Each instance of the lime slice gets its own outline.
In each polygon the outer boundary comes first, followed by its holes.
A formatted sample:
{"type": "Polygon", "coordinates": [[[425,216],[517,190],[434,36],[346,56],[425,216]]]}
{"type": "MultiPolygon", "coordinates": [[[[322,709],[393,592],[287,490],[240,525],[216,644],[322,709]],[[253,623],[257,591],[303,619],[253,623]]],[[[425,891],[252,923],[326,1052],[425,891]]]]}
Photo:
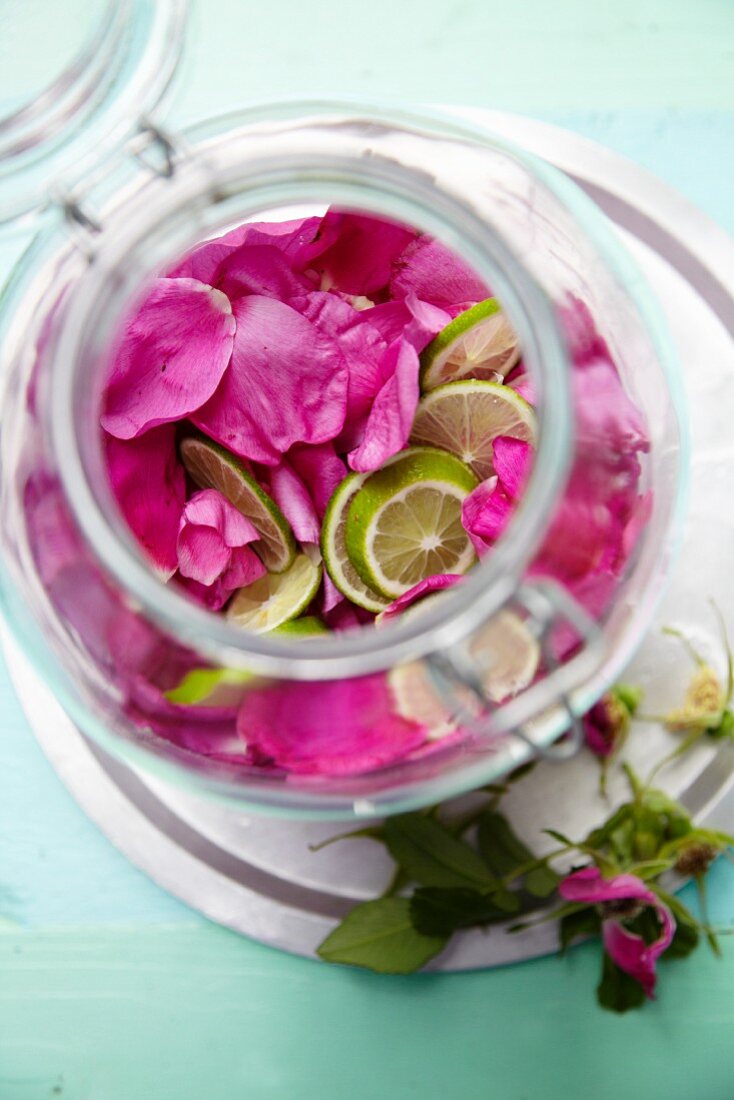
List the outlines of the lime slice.
{"type": "MultiPolygon", "coordinates": [[[[392,669],[388,675],[388,683],[396,714],[425,728],[428,740],[437,740],[456,731],[460,727],[453,710],[442,697],[431,677],[429,670],[424,663],[417,661],[392,669]]],[[[457,687],[456,691],[463,708],[468,709],[474,703],[474,717],[480,712],[475,699],[467,689],[457,687]]]]}
{"type": "Polygon", "coordinates": [[[367,477],[349,505],[345,534],[349,558],[364,582],[386,599],[394,599],[426,577],[439,573],[465,573],[477,560],[470,540],[461,522],[461,508],[464,498],[478,483],[470,469],[454,456],[434,448],[409,448],[389,464],[367,477]]]}
{"type": "Polygon", "coordinates": [[[456,455],[471,468],[481,481],[493,474],[493,440],[499,436],[508,436],[534,443],[536,432],[536,418],[533,408],[518,394],[508,386],[488,381],[474,380],[463,380],[443,385],[424,395],[418,405],[411,435],[411,443],[442,448],[456,455]]]}
{"type": "Polygon", "coordinates": [[[327,626],[316,616],[303,616],[283,623],[272,631],[273,634],[296,637],[321,635],[330,633],[327,626]]]}
{"type": "Polygon", "coordinates": [[[286,519],[272,499],[263,491],[238,458],[215,442],[197,437],[184,439],[180,447],[181,458],[189,474],[199,487],[217,489],[254,524],[261,537],[253,546],[270,572],[281,573],[290,567],[295,557],[296,547],[294,536],[286,519]]]}
{"type": "Polygon", "coordinates": [[[364,583],[348,556],[345,535],[346,519],[349,505],[368,475],[353,473],[346,477],[338,486],[329,502],[322,526],[321,549],[325,568],[334,584],[343,595],[356,604],[370,611],[378,612],[385,608],[389,601],[381,597],[364,583]]]}
{"type": "MultiPolygon", "coordinates": [[[[538,642],[523,621],[511,611],[501,611],[479,630],[469,647],[480,671],[484,689],[491,700],[500,702],[517,694],[531,683],[538,668],[540,653],[538,642]]],[[[457,705],[453,708],[439,691],[424,662],[412,662],[392,670],[389,675],[389,683],[396,711],[401,716],[426,727],[429,739],[438,739],[455,731],[461,724],[461,714],[479,719],[483,708],[475,693],[459,683],[453,689],[457,705]]],[[[438,597],[429,597],[424,603],[438,597]]]]}
{"type": "Polygon", "coordinates": [[[539,643],[526,624],[518,615],[510,611],[501,611],[478,630],[470,645],[470,651],[480,669],[484,670],[482,676],[485,689],[493,701],[500,702],[515,695],[529,685],[536,673],[540,659],[539,643]]]}
{"type": "Polygon", "coordinates": [[[321,564],[315,561],[308,554],[298,553],[288,571],[277,574],[268,573],[251,584],[240,589],[235,595],[226,612],[227,618],[239,627],[254,633],[268,632],[301,615],[316,594],[321,580],[322,572],[321,564]]]}
{"type": "Polygon", "coordinates": [[[520,351],[516,336],[495,298],[490,298],[461,313],[434,338],[421,354],[421,387],[426,392],[442,384],[464,378],[472,378],[498,381],[506,376],[519,359],[520,351]]]}
{"type": "Polygon", "coordinates": [[[244,686],[255,679],[254,674],[244,670],[221,668],[203,668],[190,670],[176,687],[164,693],[167,699],[172,703],[182,705],[192,705],[205,704],[209,706],[236,706],[241,702],[245,692],[244,686]]]}

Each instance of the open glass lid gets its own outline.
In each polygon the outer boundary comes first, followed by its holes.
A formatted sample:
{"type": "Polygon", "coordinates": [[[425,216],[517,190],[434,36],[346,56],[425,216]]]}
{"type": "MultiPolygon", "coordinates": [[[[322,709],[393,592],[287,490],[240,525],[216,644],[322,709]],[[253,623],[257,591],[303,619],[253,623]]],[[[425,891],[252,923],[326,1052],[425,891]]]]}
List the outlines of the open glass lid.
{"type": "Polygon", "coordinates": [[[42,0],[6,0],[0,20],[0,225],[42,208],[50,196],[71,188],[129,136],[132,130],[160,103],[169,86],[180,55],[188,0],[68,0],[51,6],[42,0]]]}

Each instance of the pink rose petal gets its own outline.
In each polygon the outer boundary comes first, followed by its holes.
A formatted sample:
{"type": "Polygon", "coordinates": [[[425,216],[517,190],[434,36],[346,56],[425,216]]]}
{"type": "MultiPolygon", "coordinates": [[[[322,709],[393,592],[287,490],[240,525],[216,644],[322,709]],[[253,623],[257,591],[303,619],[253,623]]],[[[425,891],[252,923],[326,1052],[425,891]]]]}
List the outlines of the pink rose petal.
{"type": "Polygon", "coordinates": [[[321,612],[326,615],[331,613],[342,604],[346,604],[346,599],[333,583],[327,571],[324,569],[322,580],[321,612]]]}
{"type": "Polygon", "coordinates": [[[329,210],[322,220],[316,240],[301,249],[296,259],[302,270],[307,268],[322,274],[322,289],[335,288],[348,294],[371,296],[385,289],[390,279],[393,264],[415,237],[415,231],[382,218],[333,210],[329,210]]]}
{"type": "Polygon", "coordinates": [[[475,546],[485,550],[488,544],[496,541],[505,530],[514,509],[514,502],[500,484],[498,478],[494,476],[481,483],[465,499],[462,505],[462,523],[475,546]]]}
{"type": "Polygon", "coordinates": [[[302,543],[319,544],[320,538],[320,523],[316,509],[305,484],[288,461],[284,459],[280,464],[269,471],[270,494],[288,521],[297,540],[302,543]]]}
{"type": "Polygon", "coordinates": [[[603,923],[603,937],[606,950],[617,966],[641,984],[649,997],[653,997],[655,984],[655,966],[657,959],[671,943],[675,929],[675,922],[670,911],[646,885],[641,879],[631,874],[621,874],[605,880],[596,866],[588,866],[567,876],[559,883],[558,892],[565,900],[599,905],[620,900],[635,900],[654,909],[661,924],[660,937],[648,946],[642,937],[625,929],[617,919],[606,917],[603,923]]]}
{"type": "Polygon", "coordinates": [[[120,440],[108,435],[105,440],[106,461],[112,490],[124,518],[138,541],[154,565],[167,579],[178,568],[176,545],[180,520],[185,502],[185,473],[177,457],[174,425],[162,425],[135,439],[120,440]]]}
{"type": "Polygon", "coordinates": [[[342,459],[337,455],[332,442],[312,446],[297,445],[288,454],[288,460],[307,488],[316,510],[319,520],[323,519],[330,500],[337,487],[349,472],[342,459]]]}
{"type": "Polygon", "coordinates": [[[236,300],[233,306],[237,327],[231,364],[213,398],[191,418],[199,428],[236,454],[270,466],[278,465],[283,454],[298,442],[321,443],[337,436],[343,425],[347,401],[348,371],[338,345],[288,305],[267,297],[253,295],[236,300]]]}
{"type": "Polygon", "coordinates": [[[391,603],[381,614],[380,621],[384,623],[400,617],[403,612],[414,603],[421,600],[425,596],[435,592],[444,590],[455,585],[464,579],[462,575],[452,574],[436,574],[423,579],[391,603]]]}
{"type": "Polygon", "coordinates": [[[268,245],[253,245],[248,243],[228,253],[214,271],[212,285],[226,294],[231,302],[247,294],[263,295],[287,302],[314,289],[313,284],[302,276],[293,273],[286,257],[275,247],[268,245]]]}
{"type": "Polygon", "coordinates": [[[437,240],[424,236],[412,242],[396,263],[394,273],[390,283],[390,297],[397,299],[405,298],[411,291],[421,300],[444,308],[469,305],[490,297],[490,290],[471,268],[437,240]]]}
{"type": "Polygon", "coordinates": [[[617,966],[640,984],[649,998],[653,998],[656,984],[656,961],[671,943],[675,929],[675,923],[668,908],[659,902],[655,907],[662,924],[661,935],[649,946],[641,936],[626,929],[618,922],[610,920],[603,922],[603,940],[606,951],[617,966]]]}
{"type": "Polygon", "coordinates": [[[259,533],[250,521],[243,515],[218,490],[208,489],[197,493],[187,502],[180,520],[177,548],[178,561],[181,577],[192,583],[187,586],[190,593],[214,610],[221,607],[234,590],[254,582],[265,574],[265,568],[258,556],[246,545],[259,539],[259,533]],[[212,590],[205,593],[200,592],[198,586],[212,590]]]}
{"type": "MultiPolygon", "coordinates": [[[[333,606],[328,609],[324,606],[322,610],[323,618],[331,630],[338,631],[346,631],[360,628],[363,624],[357,612],[356,605],[352,604],[344,597],[333,601],[333,606]]],[[[324,593],[326,603],[326,595],[329,590],[325,586],[324,593]]],[[[334,592],[338,591],[332,586],[334,592]]]]}
{"type": "Polygon", "coordinates": [[[537,395],[532,376],[529,372],[521,371],[513,377],[506,380],[506,384],[533,406],[537,404],[537,395]]]}
{"type": "Polygon", "coordinates": [[[243,244],[276,246],[290,261],[304,245],[310,242],[318,230],[321,220],[319,216],[282,222],[261,223],[246,223],[215,239],[205,242],[198,246],[168,272],[168,278],[194,278],[213,286],[217,270],[224,259],[243,244]]]}
{"type": "Polygon", "coordinates": [[[402,337],[387,348],[381,371],[386,379],[375,398],[366,423],[362,440],[356,448],[349,453],[348,459],[351,469],[363,472],[375,470],[389,458],[405,447],[409,438],[419,397],[419,359],[414,347],[402,337]]]}
{"type": "Polygon", "coordinates": [[[523,491],[528,474],[533,452],[531,445],[524,441],[512,437],[498,436],[493,443],[493,463],[495,471],[504,490],[513,500],[517,501],[523,491]]]}
{"type": "Polygon", "coordinates": [[[425,730],[415,723],[404,720],[392,713],[393,704],[384,673],[356,679],[313,683],[292,681],[251,689],[238,715],[238,729],[249,749],[292,773],[332,775],[354,775],[386,765],[401,758],[425,740],[425,730]]]}
{"type": "Polygon", "coordinates": [[[121,439],[133,438],[155,426],[187,417],[207,401],[215,391],[228,365],[233,345],[235,322],[229,301],[224,295],[192,279],[159,279],[128,324],[112,369],[106,393],[102,426],[111,434],[121,439]]]}
{"type": "Polygon", "coordinates": [[[451,315],[444,310],[428,302],[419,300],[414,293],[410,292],[404,300],[410,314],[410,318],[405,329],[405,338],[419,354],[441,330],[451,322],[451,315]]]}
{"type": "Polygon", "coordinates": [[[370,311],[358,311],[334,293],[313,292],[290,303],[320,331],[337,342],[348,368],[348,388],[344,430],[340,439],[340,447],[347,449],[355,444],[355,433],[362,430],[374,398],[384,380],[381,371],[387,344],[381,334],[369,321],[370,311]]]}
{"type": "Polygon", "coordinates": [[[558,311],[562,327],[565,331],[572,359],[577,366],[584,366],[593,360],[600,358],[612,361],[607,344],[598,332],[591,312],[585,302],[573,295],[569,295],[566,302],[558,311]]]}

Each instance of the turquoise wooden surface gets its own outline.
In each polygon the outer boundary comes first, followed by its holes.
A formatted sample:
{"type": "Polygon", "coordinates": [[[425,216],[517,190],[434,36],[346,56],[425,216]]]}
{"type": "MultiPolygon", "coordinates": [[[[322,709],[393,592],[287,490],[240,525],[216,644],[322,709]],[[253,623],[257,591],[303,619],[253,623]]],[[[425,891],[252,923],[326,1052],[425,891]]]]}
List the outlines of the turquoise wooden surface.
{"type": "MultiPolygon", "coordinates": [[[[663,971],[659,1001],[642,1013],[614,1019],[593,1007],[597,952],[586,944],[565,960],[552,958],[492,972],[393,979],[336,969],[277,953],[214,927],[160,891],[127,863],[88,823],[53,774],[33,740],[0,667],[0,920],[0,1062],[0,1100],[34,1100],[61,1095],[68,1100],[251,1100],[434,1097],[539,1100],[617,1097],[624,1090],[652,1100],[729,1100],[734,1094],[734,946],[727,941],[721,963],[703,953],[663,971]]],[[[578,130],[635,158],[678,187],[734,232],[734,5],[728,0],[619,0],[613,5],[590,5],[582,0],[507,3],[392,2],[299,4],[294,0],[259,7],[234,0],[201,0],[195,5],[192,45],[174,114],[177,123],[257,99],[320,94],[471,103],[526,111],[578,130]]],[[[711,889],[714,920],[734,925],[734,868],[724,862],[713,871],[711,889]]]]}

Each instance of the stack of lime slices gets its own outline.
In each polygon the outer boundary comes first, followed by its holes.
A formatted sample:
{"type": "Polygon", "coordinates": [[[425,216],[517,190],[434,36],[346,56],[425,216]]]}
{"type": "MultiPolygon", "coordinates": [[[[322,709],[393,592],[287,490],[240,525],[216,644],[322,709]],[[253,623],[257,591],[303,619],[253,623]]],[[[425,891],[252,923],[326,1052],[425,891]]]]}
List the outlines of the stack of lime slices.
{"type": "Polygon", "coordinates": [[[328,629],[311,608],[325,572],[341,594],[359,608],[376,614],[425,578],[441,573],[464,574],[477,562],[472,542],[462,523],[462,501],[482,480],[492,476],[493,441],[502,434],[534,443],[536,430],[534,409],[502,380],[520,358],[516,339],[496,299],[488,299],[458,315],[428,346],[421,357],[422,393],[408,446],[372,473],[350,473],[335,490],[323,520],[320,547],[299,546],[284,515],[243,461],[203,435],[186,438],[180,448],[183,463],[197,487],[217,489],[252,522],[261,537],[253,546],[269,572],[234,595],[225,613],[231,622],[253,633],[277,632],[282,637],[308,637],[328,629]]]}

